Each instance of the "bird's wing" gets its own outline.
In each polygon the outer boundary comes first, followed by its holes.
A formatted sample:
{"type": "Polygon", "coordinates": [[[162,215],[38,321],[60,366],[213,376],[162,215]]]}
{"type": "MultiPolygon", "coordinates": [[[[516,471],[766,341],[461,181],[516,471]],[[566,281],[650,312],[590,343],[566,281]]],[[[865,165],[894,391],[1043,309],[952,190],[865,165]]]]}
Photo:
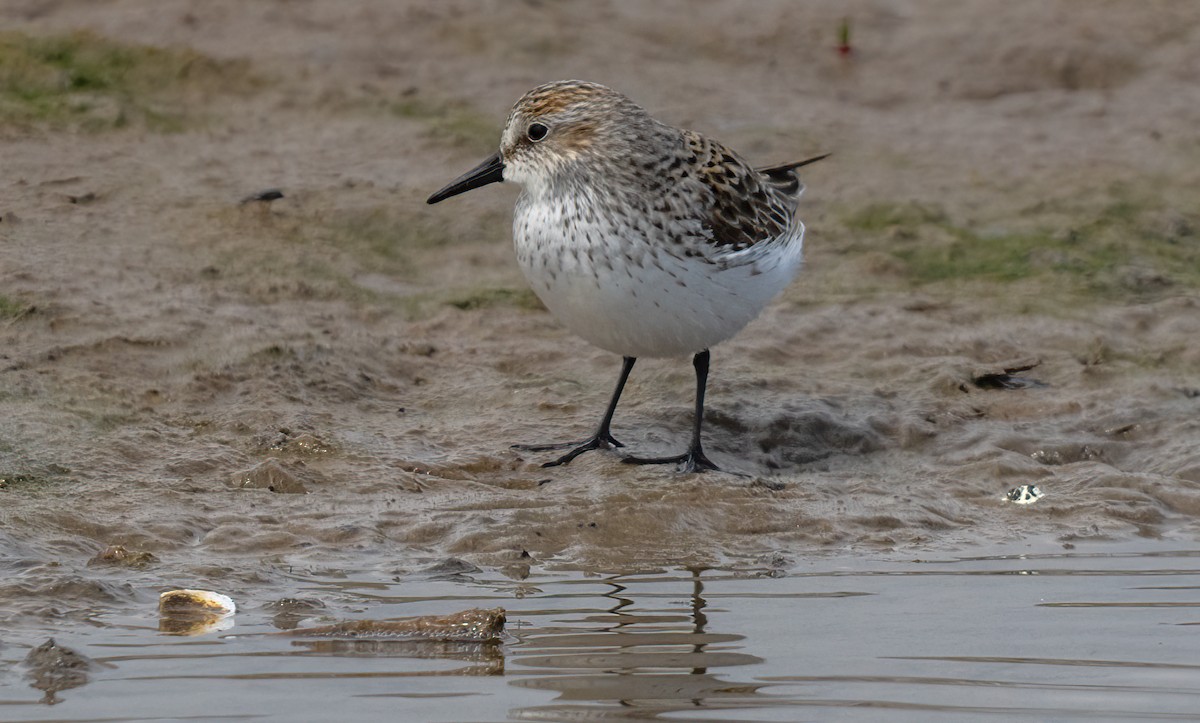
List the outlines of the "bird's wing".
{"type": "Polygon", "coordinates": [[[803,187],[794,169],[824,157],[818,157],[795,163],[756,170],[731,150],[719,143],[692,132],[685,132],[685,138],[689,151],[695,155],[698,180],[709,196],[710,200],[703,226],[711,236],[708,240],[720,254],[737,252],[787,236],[792,228],[797,199],[803,187]]]}

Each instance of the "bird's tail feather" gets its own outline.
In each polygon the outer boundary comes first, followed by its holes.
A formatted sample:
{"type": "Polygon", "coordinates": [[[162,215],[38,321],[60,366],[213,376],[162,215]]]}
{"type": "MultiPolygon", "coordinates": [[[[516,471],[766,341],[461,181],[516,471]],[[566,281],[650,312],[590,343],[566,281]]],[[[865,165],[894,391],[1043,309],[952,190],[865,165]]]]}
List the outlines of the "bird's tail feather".
{"type": "Polygon", "coordinates": [[[830,152],[800,161],[784,164],[772,167],[757,169],[759,172],[769,176],[776,177],[783,176],[800,167],[814,163],[830,156],[830,152]]]}

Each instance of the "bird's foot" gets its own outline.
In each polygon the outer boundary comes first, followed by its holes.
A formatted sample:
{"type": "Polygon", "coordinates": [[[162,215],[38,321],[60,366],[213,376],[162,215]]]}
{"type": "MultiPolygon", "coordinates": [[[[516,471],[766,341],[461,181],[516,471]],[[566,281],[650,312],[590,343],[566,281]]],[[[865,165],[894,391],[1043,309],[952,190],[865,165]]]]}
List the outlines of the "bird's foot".
{"type": "Polygon", "coordinates": [[[529,445],[515,444],[511,448],[523,451],[537,452],[550,451],[562,449],[571,449],[567,453],[556,459],[542,464],[542,468],[566,465],[585,452],[597,449],[619,448],[624,446],[608,432],[600,432],[585,440],[560,443],[529,445]]]}
{"type": "Polygon", "coordinates": [[[707,458],[701,448],[693,447],[683,454],[667,457],[645,458],[629,456],[622,459],[622,463],[640,465],[675,464],[679,465],[678,471],[684,473],[701,473],[707,471],[722,471],[717,465],[707,458]]]}

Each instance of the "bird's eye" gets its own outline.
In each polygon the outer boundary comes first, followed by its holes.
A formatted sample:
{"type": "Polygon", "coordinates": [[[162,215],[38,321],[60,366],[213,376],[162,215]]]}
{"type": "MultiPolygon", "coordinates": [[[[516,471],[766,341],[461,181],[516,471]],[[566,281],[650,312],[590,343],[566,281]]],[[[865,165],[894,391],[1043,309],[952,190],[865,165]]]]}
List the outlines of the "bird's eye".
{"type": "Polygon", "coordinates": [[[531,142],[538,142],[544,139],[549,132],[549,128],[543,124],[535,122],[535,123],[530,124],[527,130],[527,136],[531,142]]]}

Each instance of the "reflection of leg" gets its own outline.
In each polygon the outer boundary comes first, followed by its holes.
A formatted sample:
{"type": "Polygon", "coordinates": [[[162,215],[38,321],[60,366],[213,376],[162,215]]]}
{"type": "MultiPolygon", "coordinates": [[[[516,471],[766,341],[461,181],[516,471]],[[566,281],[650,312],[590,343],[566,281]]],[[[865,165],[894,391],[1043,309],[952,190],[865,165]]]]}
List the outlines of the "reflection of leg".
{"type": "MultiPolygon", "coordinates": [[[[692,574],[693,588],[691,599],[692,609],[693,633],[699,635],[704,633],[707,623],[707,617],[703,611],[708,606],[703,596],[703,582],[700,577],[705,568],[689,568],[692,574]]],[[[703,643],[697,646],[696,652],[702,652],[703,643]]]]}
{"type": "Polygon", "coordinates": [[[650,458],[626,457],[622,461],[629,464],[659,464],[682,463],[681,472],[702,472],[710,470],[719,471],[718,467],[707,458],[702,449],[701,440],[701,432],[706,385],[709,366],[710,354],[708,349],[694,355],[693,364],[696,374],[696,387],[695,410],[692,439],[688,451],[683,454],[669,457],[650,458]]]}
{"type": "Polygon", "coordinates": [[[525,451],[546,451],[571,448],[569,452],[555,460],[542,464],[543,468],[567,464],[586,451],[624,446],[611,435],[610,427],[614,413],[627,380],[636,361],[636,357],[624,357],[621,373],[603,418],[595,434],[586,440],[570,442],[533,445],[513,445],[513,448],[525,451]]]}
{"type": "MultiPolygon", "coordinates": [[[[703,595],[703,583],[701,579],[702,568],[691,568],[693,587],[691,602],[693,629],[692,633],[698,636],[704,634],[707,623],[707,617],[703,611],[707,605],[703,595]]],[[[705,643],[700,642],[693,645],[693,652],[697,654],[704,653],[705,643]]],[[[701,675],[707,673],[707,667],[697,667],[692,669],[692,674],[701,675]]]]}
{"type": "Polygon", "coordinates": [[[603,582],[614,589],[604,593],[603,597],[614,600],[616,604],[604,610],[616,621],[611,625],[600,628],[603,632],[612,633],[624,632],[623,629],[638,624],[638,617],[636,613],[624,612],[625,608],[633,606],[635,600],[621,595],[629,590],[626,586],[617,582],[622,576],[616,575],[603,582]]]}

